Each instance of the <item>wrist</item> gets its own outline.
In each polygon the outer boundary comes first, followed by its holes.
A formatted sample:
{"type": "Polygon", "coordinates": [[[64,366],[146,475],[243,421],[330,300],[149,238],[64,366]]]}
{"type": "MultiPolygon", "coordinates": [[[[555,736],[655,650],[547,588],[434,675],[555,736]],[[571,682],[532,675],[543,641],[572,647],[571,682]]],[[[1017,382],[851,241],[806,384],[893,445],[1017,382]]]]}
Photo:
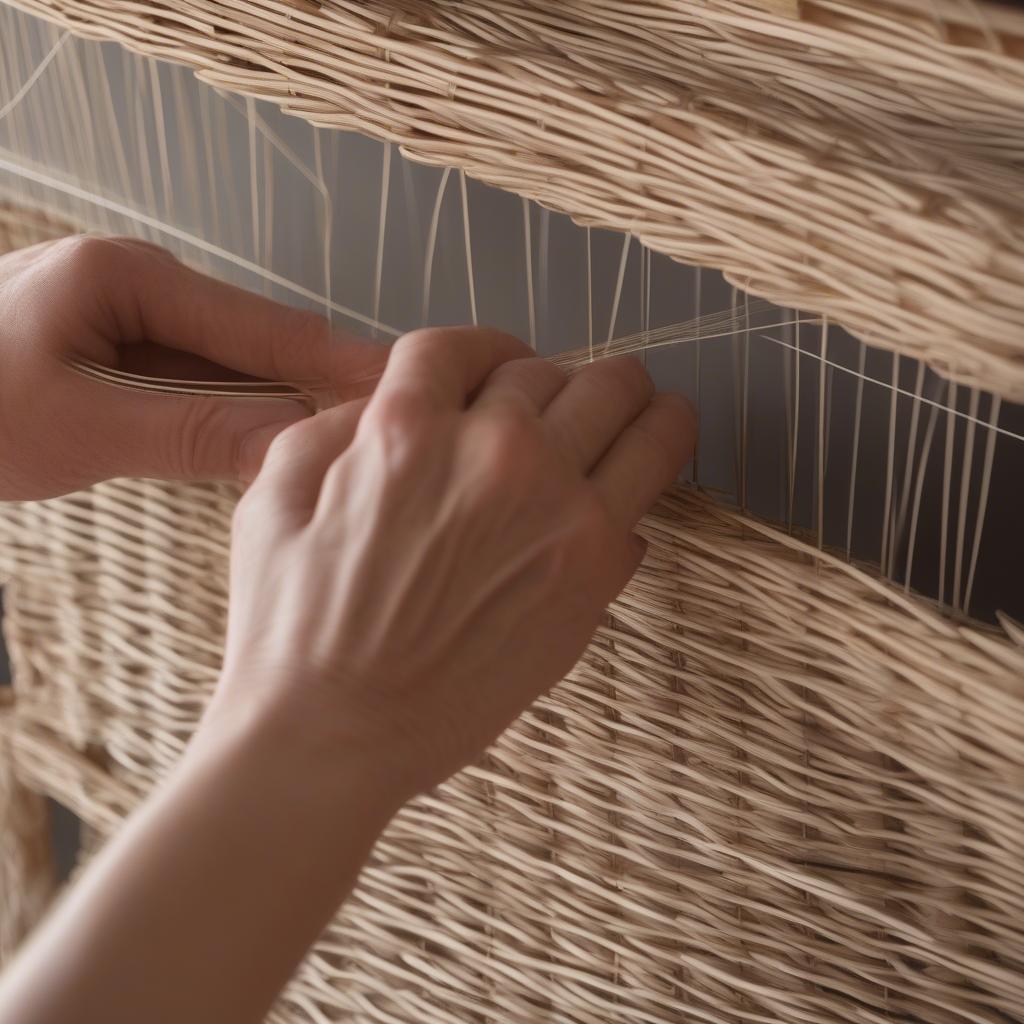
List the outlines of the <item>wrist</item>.
{"type": "Polygon", "coordinates": [[[376,824],[381,831],[410,796],[401,785],[386,746],[350,727],[338,710],[311,699],[297,687],[265,687],[254,679],[242,679],[235,673],[221,677],[214,696],[189,749],[186,760],[224,756],[245,767],[284,799],[316,805],[328,812],[337,807],[354,805],[364,821],[376,824]]]}

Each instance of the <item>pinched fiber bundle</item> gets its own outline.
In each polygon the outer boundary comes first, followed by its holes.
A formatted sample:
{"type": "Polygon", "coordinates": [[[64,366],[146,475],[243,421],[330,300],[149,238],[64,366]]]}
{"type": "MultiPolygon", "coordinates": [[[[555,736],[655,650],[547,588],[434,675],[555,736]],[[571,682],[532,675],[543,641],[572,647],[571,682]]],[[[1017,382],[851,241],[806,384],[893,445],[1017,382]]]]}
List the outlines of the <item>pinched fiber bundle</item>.
{"type": "MultiPolygon", "coordinates": [[[[509,0],[89,2],[20,0],[13,4],[87,36],[188,65],[220,88],[270,100],[324,128],[352,128],[595,225],[635,234],[652,249],[725,273],[741,288],[818,317],[816,348],[797,331],[778,335],[797,379],[784,426],[786,465],[759,466],[788,489],[789,530],[677,486],[642,524],[648,555],[570,676],[526,713],[480,762],[401,812],[380,841],[353,897],[325,931],[270,1017],[278,1024],[338,1021],[464,1024],[885,1021],[998,1024],[1024,1019],[1024,633],[1007,615],[986,626],[967,619],[991,480],[1022,438],[997,397],[1024,398],[1024,15],[975,0],[809,0],[805,2],[509,0]],[[850,558],[858,452],[868,408],[882,421],[884,475],[865,462],[858,476],[886,478],[877,522],[861,497],[856,511],[883,540],[880,568],[850,558]],[[944,481],[935,520],[939,603],[895,584],[893,564],[913,547],[929,464],[944,481]],[[925,368],[891,359],[884,405],[869,405],[874,348],[843,364],[835,323],[981,391],[925,385],[925,368]],[[850,486],[839,507],[846,558],[830,551],[824,476],[850,486]],[[816,490],[817,536],[804,535],[792,512],[796,488],[816,490]],[[854,415],[823,415],[849,372],[859,381],[854,415]],[[817,421],[801,408],[800,366],[813,356],[817,421]],[[846,464],[827,434],[854,435],[846,464]]],[[[15,690],[0,712],[0,813],[4,822],[0,955],[21,936],[49,893],[41,796],[73,809],[96,842],[110,835],[181,757],[218,679],[226,617],[229,529],[237,488],[120,479],[50,502],[0,506],[0,574],[15,690]]],[[[736,385],[737,436],[768,432],[756,362],[737,345],[727,391],[736,385]]],[[[30,204],[0,206],[0,245],[21,246],[62,231],[30,204]]],[[[740,446],[737,503],[746,507],[747,448],[740,446]]],[[[156,166],[164,150],[146,140],[137,147],[156,166]]],[[[626,239],[614,305],[617,311],[629,249],[626,239]]],[[[593,359],[593,342],[562,361],[593,359]]],[[[1004,572],[1020,575],[1009,550],[1004,572]]]]}
{"type": "Polygon", "coordinates": [[[691,263],[723,269],[738,286],[785,306],[822,312],[868,341],[922,358],[944,373],[1019,401],[1024,398],[1024,56],[1024,14],[1010,6],[976,0],[661,0],[640,4],[611,0],[286,0],[111,3],[92,0],[17,0],[13,5],[57,21],[81,35],[122,41],[132,49],[194,66],[204,80],[230,90],[273,100],[320,126],[350,128],[398,142],[414,158],[453,167],[593,224],[630,232],[650,247],[691,263]]]}

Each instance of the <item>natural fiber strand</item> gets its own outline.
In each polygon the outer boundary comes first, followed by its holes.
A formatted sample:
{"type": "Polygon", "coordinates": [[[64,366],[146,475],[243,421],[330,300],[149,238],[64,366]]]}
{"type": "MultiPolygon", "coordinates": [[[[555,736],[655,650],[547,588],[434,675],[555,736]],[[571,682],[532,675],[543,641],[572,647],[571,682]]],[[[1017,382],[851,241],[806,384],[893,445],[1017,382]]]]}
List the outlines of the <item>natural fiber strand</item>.
{"type": "Polygon", "coordinates": [[[103,5],[82,0],[20,0],[17,5],[93,38],[115,38],[135,50],[192,65],[213,85],[274,100],[322,127],[356,128],[402,145],[403,151],[569,212],[581,221],[630,232],[652,248],[691,262],[720,266],[742,288],[786,306],[821,312],[870,341],[914,355],[958,379],[1018,400],[1024,396],[1023,320],[1018,298],[1024,279],[1021,134],[1024,85],[1021,21],[992,4],[949,4],[944,10],[808,0],[799,20],[727,0],[697,6],[678,0],[632,9],[628,22],[616,2],[423,2],[396,9],[384,2],[300,7],[274,0],[250,8],[203,0],[178,17],[145,5],[113,14],[103,5]],[[979,19],[991,30],[970,34],[979,19]]]}

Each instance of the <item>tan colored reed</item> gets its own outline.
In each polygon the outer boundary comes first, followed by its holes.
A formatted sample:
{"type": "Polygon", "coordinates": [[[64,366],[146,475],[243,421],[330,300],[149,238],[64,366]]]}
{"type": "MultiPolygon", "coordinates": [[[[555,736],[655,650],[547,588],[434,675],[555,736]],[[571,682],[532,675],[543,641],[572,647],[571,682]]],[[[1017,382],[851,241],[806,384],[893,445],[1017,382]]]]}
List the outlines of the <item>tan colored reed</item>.
{"type": "MultiPolygon", "coordinates": [[[[536,1021],[849,1020],[999,1021],[1024,1009],[1024,800],[1024,641],[944,620],[924,603],[783,534],[680,489],[642,524],[650,554],[580,664],[554,693],[529,711],[481,763],[403,812],[383,838],[354,898],[317,944],[278,1011],[277,1020],[484,1021],[505,1024],[536,1021]]],[[[0,570],[11,582],[8,628],[18,685],[18,706],[5,725],[20,781],[65,803],[107,835],[179,758],[217,678],[227,604],[226,566],[233,488],[118,481],[58,501],[4,508],[0,522],[0,570]]]]}
{"type": "Polygon", "coordinates": [[[190,65],[218,87],[270,99],[321,126],[350,128],[395,141],[415,159],[451,166],[594,224],[631,232],[651,247],[691,263],[722,268],[738,286],[784,306],[824,313],[870,342],[920,357],[946,374],[1019,401],[1024,395],[1024,14],[985,0],[804,0],[799,19],[735,0],[659,0],[636,6],[613,0],[443,0],[343,2],[196,0],[177,6],[146,2],[113,6],[99,0],[16,0],[15,5],[94,38],[117,39],[132,49],[190,65]]]}
{"type": "MultiPolygon", "coordinates": [[[[650,555],[575,671],[472,768],[402,812],[380,844],[354,898],[328,928],[272,1016],[273,1021],[587,1022],[918,1021],[995,1024],[1024,1015],[1024,631],[1007,621],[1005,635],[944,619],[925,603],[768,527],[680,489],[643,523],[650,555]]],[[[399,141],[413,157],[452,165],[595,223],[632,231],[655,249],[725,270],[749,290],[841,320],[870,340],[922,356],[959,379],[1024,398],[1024,197],[1020,192],[1024,59],[1020,15],[986,3],[825,0],[758,8],[729,0],[420,2],[273,0],[114,5],[86,0],[18,0],[17,5],[88,34],[191,65],[216,84],[273,99],[318,124],[356,128],[399,141]]],[[[36,793],[60,799],[99,835],[109,835],[180,757],[217,677],[226,609],[226,557],[234,488],[117,481],[54,502],[0,507],[0,560],[18,699],[0,717],[0,799],[6,799],[3,891],[46,894],[34,854],[46,841],[36,793]]],[[[0,936],[20,934],[44,899],[4,900],[0,936]]]]}
{"type": "Polygon", "coordinates": [[[0,704],[0,899],[0,964],[10,958],[46,908],[54,891],[55,881],[48,812],[44,798],[37,788],[29,788],[18,779],[15,766],[16,756],[3,723],[8,707],[7,702],[0,704]]]}

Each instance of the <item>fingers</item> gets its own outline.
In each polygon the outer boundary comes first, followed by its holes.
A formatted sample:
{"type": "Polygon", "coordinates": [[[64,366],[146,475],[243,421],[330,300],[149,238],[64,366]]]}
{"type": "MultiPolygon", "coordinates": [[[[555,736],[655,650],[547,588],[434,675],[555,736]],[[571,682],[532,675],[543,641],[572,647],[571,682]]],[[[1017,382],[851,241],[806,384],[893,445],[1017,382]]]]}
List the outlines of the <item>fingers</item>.
{"type": "Polygon", "coordinates": [[[657,394],[647,407],[619,436],[611,448],[590,475],[614,521],[630,530],[648,510],[665,488],[672,483],[692,456],[697,438],[697,421],[693,408],[684,397],[673,394],[657,394]]]}
{"type": "Polygon", "coordinates": [[[533,415],[540,415],[568,383],[565,372],[546,359],[534,357],[514,359],[497,367],[487,379],[472,407],[474,411],[484,411],[496,408],[513,406],[533,415]]]}
{"type": "Polygon", "coordinates": [[[625,427],[633,421],[647,405],[653,393],[653,385],[645,370],[636,360],[628,357],[619,357],[588,365],[573,377],[545,412],[543,420],[548,435],[570,464],[586,475],[594,466],[625,427]]]}
{"type": "Polygon", "coordinates": [[[191,353],[232,370],[271,380],[328,380],[336,386],[341,400],[351,396],[347,382],[357,381],[356,393],[368,393],[387,361],[386,347],[332,332],[327,322],[319,315],[286,306],[196,272],[157,247],[137,240],[82,237],[59,242],[45,254],[60,266],[63,285],[83,300],[79,305],[88,310],[103,307],[103,323],[90,325],[95,329],[113,328],[114,344],[145,341],[191,353]]]}
{"type": "Polygon", "coordinates": [[[291,428],[276,438],[267,451],[259,476],[259,487],[272,489],[278,508],[311,518],[318,501],[324,476],[331,464],[350,446],[368,399],[360,399],[343,404],[318,414],[291,428]]]}
{"type": "Polygon", "coordinates": [[[255,475],[274,436],[309,415],[301,403],[289,401],[158,395],[116,388],[97,382],[77,380],[62,413],[70,418],[90,418],[89,445],[110,465],[98,468],[101,476],[138,476],[172,480],[249,480],[255,475]],[[103,408],[103,416],[97,419],[91,410],[103,408]],[[103,388],[103,394],[92,396],[92,388],[103,388]]]}
{"type": "Polygon", "coordinates": [[[392,395],[401,394],[405,400],[412,396],[427,408],[452,410],[464,408],[469,398],[496,368],[509,361],[531,355],[531,350],[522,342],[510,335],[495,330],[467,327],[418,330],[402,337],[395,345],[368,414],[372,418],[375,405],[387,403],[392,395]]]}

